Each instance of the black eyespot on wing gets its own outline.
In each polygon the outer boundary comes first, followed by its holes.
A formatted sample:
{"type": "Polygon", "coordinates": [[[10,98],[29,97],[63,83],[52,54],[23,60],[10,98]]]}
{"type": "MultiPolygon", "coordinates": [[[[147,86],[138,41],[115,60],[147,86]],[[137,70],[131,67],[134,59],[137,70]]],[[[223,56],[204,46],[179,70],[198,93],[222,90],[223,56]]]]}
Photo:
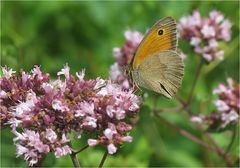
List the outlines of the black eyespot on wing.
{"type": "Polygon", "coordinates": [[[161,29],[158,31],[158,35],[163,35],[164,31],[165,30],[161,29]]]}
{"type": "Polygon", "coordinates": [[[171,96],[171,95],[164,86],[165,85],[163,85],[160,83],[161,88],[165,91],[171,96]]]}

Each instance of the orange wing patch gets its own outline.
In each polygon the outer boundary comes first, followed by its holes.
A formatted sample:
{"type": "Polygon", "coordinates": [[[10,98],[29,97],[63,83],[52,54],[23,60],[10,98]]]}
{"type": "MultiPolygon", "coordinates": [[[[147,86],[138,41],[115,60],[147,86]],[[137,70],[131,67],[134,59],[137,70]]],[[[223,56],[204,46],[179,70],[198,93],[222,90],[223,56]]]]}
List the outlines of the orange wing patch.
{"type": "Polygon", "coordinates": [[[136,69],[141,63],[144,58],[156,53],[166,50],[176,50],[177,39],[176,34],[176,23],[174,19],[170,17],[167,17],[157,22],[149,31],[145,36],[144,38],[138,47],[132,63],[133,69],[136,69]]]}

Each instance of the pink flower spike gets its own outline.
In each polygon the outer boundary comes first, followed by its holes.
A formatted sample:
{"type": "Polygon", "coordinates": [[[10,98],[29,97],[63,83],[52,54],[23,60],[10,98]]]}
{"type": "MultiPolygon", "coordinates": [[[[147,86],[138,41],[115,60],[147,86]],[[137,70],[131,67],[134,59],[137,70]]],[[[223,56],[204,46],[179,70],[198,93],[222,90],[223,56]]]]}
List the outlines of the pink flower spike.
{"type": "Polygon", "coordinates": [[[2,67],[3,76],[7,77],[6,78],[6,79],[10,79],[15,72],[16,74],[16,71],[13,71],[10,67],[9,69],[6,67],[2,67]]]}
{"type": "Polygon", "coordinates": [[[36,157],[32,158],[31,159],[29,162],[29,166],[32,166],[38,162],[38,158],[36,157]]]}
{"type": "Polygon", "coordinates": [[[98,144],[98,141],[94,139],[88,139],[88,145],[90,146],[94,146],[98,144]]]}
{"type": "Polygon", "coordinates": [[[203,54],[203,58],[205,58],[209,63],[212,59],[212,56],[209,54],[203,54]]]}
{"type": "Polygon", "coordinates": [[[33,69],[32,68],[31,73],[34,75],[32,76],[37,76],[38,79],[41,80],[43,79],[43,76],[39,66],[35,65],[33,69]]]}
{"type": "Polygon", "coordinates": [[[63,75],[66,77],[67,80],[70,76],[70,69],[67,64],[65,65],[64,66],[64,67],[61,71],[57,73],[58,76],[63,75]]]}
{"type": "Polygon", "coordinates": [[[107,82],[99,77],[96,79],[96,83],[94,87],[94,90],[96,90],[104,86],[105,86],[106,83],[107,82]]]}
{"type": "Polygon", "coordinates": [[[61,148],[59,147],[56,148],[55,153],[56,158],[61,158],[59,157],[64,156],[72,153],[72,152],[71,148],[67,145],[65,145],[65,146],[61,148]]]}
{"type": "Polygon", "coordinates": [[[52,108],[55,110],[62,111],[60,112],[68,111],[69,110],[67,106],[63,105],[63,103],[59,100],[54,100],[52,103],[52,108]]]}
{"type": "Polygon", "coordinates": [[[114,110],[112,105],[108,105],[106,109],[107,114],[111,119],[114,115],[115,110],[114,110]]]}
{"type": "Polygon", "coordinates": [[[111,129],[109,128],[105,129],[104,134],[110,141],[113,137],[113,135],[117,133],[116,129],[113,127],[111,129]]]}
{"type": "Polygon", "coordinates": [[[192,37],[190,43],[192,46],[197,46],[201,43],[201,39],[197,37],[192,37]]]}
{"type": "Polygon", "coordinates": [[[226,111],[230,109],[229,107],[224,101],[220,100],[217,100],[214,102],[216,106],[218,109],[218,111],[226,111]]]}
{"type": "Polygon", "coordinates": [[[239,117],[239,115],[236,111],[232,110],[228,113],[222,113],[221,118],[221,119],[223,122],[222,126],[223,128],[227,126],[225,125],[228,125],[230,122],[237,121],[239,117]]]}
{"type": "Polygon", "coordinates": [[[62,147],[63,155],[67,155],[72,153],[72,149],[67,145],[66,145],[62,147]]]}
{"type": "Polygon", "coordinates": [[[209,45],[210,48],[214,48],[218,47],[218,43],[217,43],[216,39],[213,38],[208,41],[209,45]]]}
{"type": "Polygon", "coordinates": [[[57,147],[55,150],[55,153],[54,153],[56,157],[56,158],[60,158],[63,154],[61,153],[63,153],[61,148],[57,147]]]}
{"type": "Polygon", "coordinates": [[[113,47],[113,55],[115,59],[120,59],[118,58],[122,57],[123,53],[121,52],[121,48],[119,48],[115,47],[114,49],[113,47]]]}
{"type": "Polygon", "coordinates": [[[205,38],[207,38],[214,37],[216,33],[213,27],[208,25],[204,25],[201,31],[201,32],[205,38]]]}
{"type": "Polygon", "coordinates": [[[64,132],[62,135],[61,143],[66,143],[70,141],[70,138],[69,140],[64,132]]]}
{"type": "Polygon", "coordinates": [[[210,12],[209,16],[210,14],[210,19],[214,21],[218,24],[223,21],[224,17],[223,16],[220,12],[213,10],[215,11],[210,12]]]}
{"type": "Polygon", "coordinates": [[[190,120],[191,120],[191,122],[198,124],[202,124],[203,123],[203,119],[199,116],[192,116],[190,120]]]}
{"type": "Polygon", "coordinates": [[[220,46],[218,45],[221,40],[229,41],[231,38],[231,24],[228,20],[224,18],[223,14],[217,11],[214,11],[210,12],[209,17],[202,18],[201,19],[199,11],[195,11],[192,15],[184,17],[181,18],[177,27],[180,33],[180,36],[186,40],[189,41],[190,45],[193,46],[195,53],[199,54],[202,57],[208,62],[211,62],[217,59],[219,60],[223,60],[224,58],[224,52],[220,50],[220,46]]]}
{"type": "Polygon", "coordinates": [[[79,106],[80,106],[80,109],[77,110],[75,116],[78,117],[80,116],[81,117],[85,116],[87,114],[93,115],[94,113],[94,105],[93,103],[89,103],[85,101],[83,102],[81,102],[79,106]]]}
{"type": "Polygon", "coordinates": [[[57,134],[51,129],[46,129],[46,135],[45,135],[48,140],[52,143],[54,143],[57,139],[57,134]]]}
{"type": "Polygon", "coordinates": [[[122,74],[122,70],[121,72],[119,65],[117,63],[113,63],[115,64],[111,65],[109,75],[111,79],[115,81],[116,79],[117,81],[117,78],[122,74]]]}
{"type": "Polygon", "coordinates": [[[6,92],[2,90],[0,92],[0,99],[4,99],[8,97],[6,92]]]}
{"type": "Polygon", "coordinates": [[[98,127],[97,126],[97,122],[96,124],[97,121],[98,120],[92,117],[87,116],[84,120],[83,125],[84,126],[90,126],[94,128],[98,127]]]}
{"type": "Polygon", "coordinates": [[[117,149],[114,145],[115,144],[109,144],[107,148],[108,149],[108,153],[111,154],[112,154],[116,153],[117,149]]]}
{"type": "Polygon", "coordinates": [[[45,92],[47,93],[51,93],[53,91],[54,87],[49,83],[43,83],[42,86],[45,92]]]}
{"type": "Polygon", "coordinates": [[[85,69],[84,69],[80,72],[76,72],[76,76],[77,76],[79,80],[83,80],[85,75],[85,69]]]}
{"type": "Polygon", "coordinates": [[[124,34],[126,39],[135,43],[138,44],[140,43],[143,37],[139,32],[135,31],[127,30],[124,34]]]}
{"type": "Polygon", "coordinates": [[[17,157],[18,157],[28,152],[29,150],[29,149],[19,144],[16,144],[16,151],[17,157]]]}
{"type": "Polygon", "coordinates": [[[133,138],[130,136],[126,136],[121,139],[125,142],[132,142],[133,138]]]}

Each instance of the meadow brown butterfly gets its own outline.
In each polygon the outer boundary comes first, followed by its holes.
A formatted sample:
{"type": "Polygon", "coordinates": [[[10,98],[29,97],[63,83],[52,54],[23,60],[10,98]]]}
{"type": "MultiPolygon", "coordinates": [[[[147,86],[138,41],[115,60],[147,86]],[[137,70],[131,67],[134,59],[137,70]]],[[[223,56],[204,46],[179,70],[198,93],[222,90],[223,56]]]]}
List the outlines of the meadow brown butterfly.
{"type": "Polygon", "coordinates": [[[138,47],[131,61],[129,69],[129,74],[133,84],[156,92],[162,94],[168,98],[172,98],[172,96],[176,93],[182,82],[184,71],[184,65],[182,59],[179,55],[176,50],[177,42],[177,34],[176,23],[174,19],[170,17],[167,17],[157,22],[151,29],[150,29],[141,42],[138,47]]]}

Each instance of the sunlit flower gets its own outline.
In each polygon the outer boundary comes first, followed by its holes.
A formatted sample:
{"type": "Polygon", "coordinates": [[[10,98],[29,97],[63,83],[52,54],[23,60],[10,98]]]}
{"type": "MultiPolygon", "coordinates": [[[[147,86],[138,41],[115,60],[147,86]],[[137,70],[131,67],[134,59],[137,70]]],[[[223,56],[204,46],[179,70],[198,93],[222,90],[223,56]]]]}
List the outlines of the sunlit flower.
{"type": "Polygon", "coordinates": [[[70,154],[72,150],[68,144],[69,140],[68,135],[74,132],[77,136],[86,134],[97,138],[93,139],[88,139],[89,146],[102,145],[108,149],[110,154],[115,153],[120,145],[124,142],[131,142],[132,138],[126,134],[132,130],[133,126],[129,121],[138,111],[140,103],[140,99],[129,89],[123,89],[123,87],[109,80],[104,80],[100,78],[85,80],[84,77],[85,72],[84,70],[74,76],[70,74],[70,68],[66,65],[57,75],[63,75],[63,81],[59,77],[57,80],[50,82],[50,75],[42,72],[38,66],[34,67],[30,74],[25,73],[22,69],[20,75],[5,73],[9,78],[3,75],[0,79],[0,84],[1,90],[0,94],[1,112],[1,125],[10,125],[15,136],[14,141],[17,147],[17,156],[23,156],[30,166],[35,165],[42,157],[52,151],[57,158],[70,154]]]}
{"type": "Polygon", "coordinates": [[[4,67],[2,67],[3,77],[4,75],[6,79],[7,79],[11,78],[14,73],[16,73],[16,71],[14,71],[10,68],[4,67]]]}
{"type": "Polygon", "coordinates": [[[68,79],[70,74],[70,70],[67,64],[66,64],[62,70],[61,68],[61,71],[57,73],[58,76],[63,75],[68,79]]]}

